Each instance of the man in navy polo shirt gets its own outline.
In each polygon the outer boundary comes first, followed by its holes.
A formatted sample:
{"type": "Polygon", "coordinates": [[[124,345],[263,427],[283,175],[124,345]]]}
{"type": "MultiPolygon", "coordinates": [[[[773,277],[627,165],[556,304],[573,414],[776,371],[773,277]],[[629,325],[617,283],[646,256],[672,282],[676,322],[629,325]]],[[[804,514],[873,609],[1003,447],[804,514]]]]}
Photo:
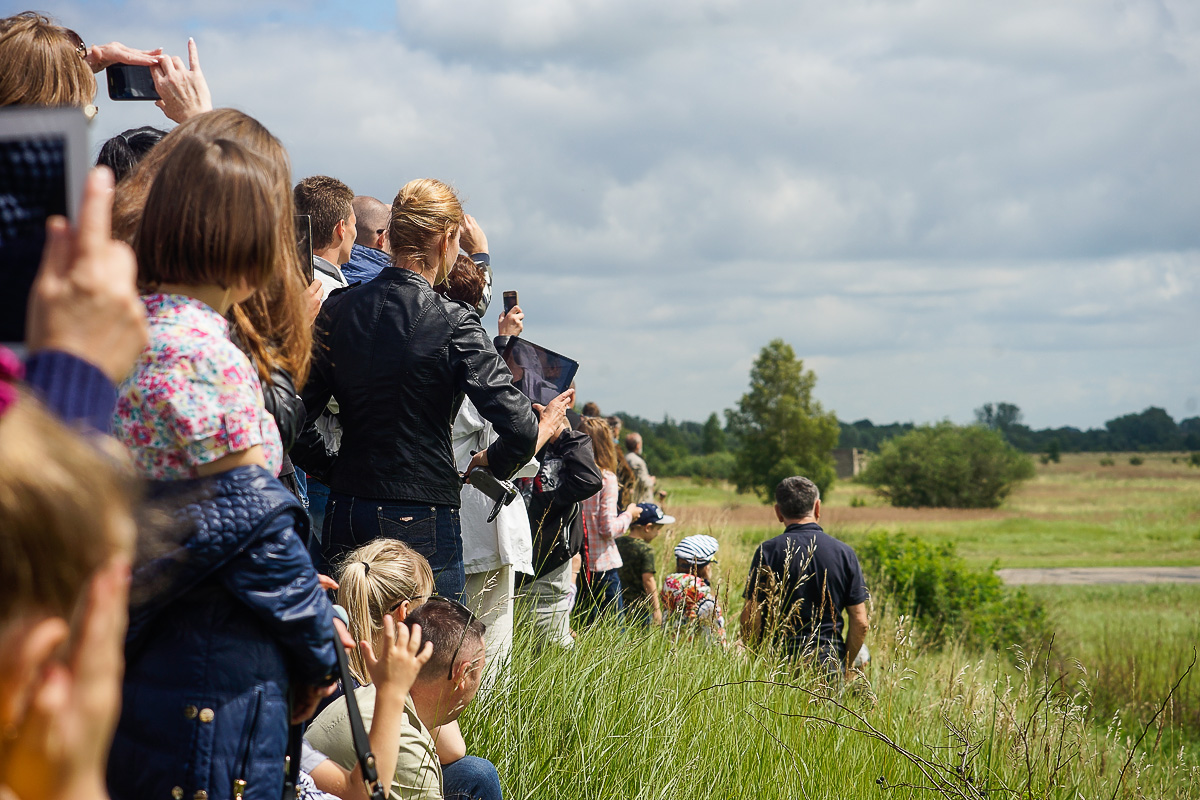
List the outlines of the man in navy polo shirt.
{"type": "Polygon", "coordinates": [[[864,643],[869,624],[868,596],[855,550],[825,533],[818,524],[821,511],[818,487],[808,478],[796,476],[782,480],[775,492],[777,519],[787,527],[782,534],[761,544],[754,553],[744,595],[746,600],[741,617],[742,636],[753,644],[768,636],[783,654],[793,659],[815,661],[830,673],[852,681],[857,674],[852,662],[864,643]],[[843,612],[849,623],[843,639],[843,612]]]}

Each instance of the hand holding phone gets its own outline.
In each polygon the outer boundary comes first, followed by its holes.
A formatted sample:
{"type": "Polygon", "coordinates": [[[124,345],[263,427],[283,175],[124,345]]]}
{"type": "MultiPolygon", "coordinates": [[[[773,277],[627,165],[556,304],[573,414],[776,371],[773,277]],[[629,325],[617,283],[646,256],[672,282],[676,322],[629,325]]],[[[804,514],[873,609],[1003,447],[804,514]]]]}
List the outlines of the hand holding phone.
{"type": "Polygon", "coordinates": [[[518,305],[518,291],[513,290],[503,292],[503,297],[504,313],[507,315],[512,309],[518,305]]]}
{"type": "Polygon", "coordinates": [[[108,92],[110,99],[117,101],[134,101],[141,100],[156,101],[160,99],[151,71],[151,67],[143,65],[114,64],[106,68],[108,92]]]}

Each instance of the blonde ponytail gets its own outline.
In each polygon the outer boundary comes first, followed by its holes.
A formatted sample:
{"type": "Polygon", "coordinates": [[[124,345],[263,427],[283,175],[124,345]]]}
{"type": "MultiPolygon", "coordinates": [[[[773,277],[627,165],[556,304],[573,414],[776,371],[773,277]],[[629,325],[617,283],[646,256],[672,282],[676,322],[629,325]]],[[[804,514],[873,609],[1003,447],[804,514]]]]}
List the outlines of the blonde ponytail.
{"type": "MultiPolygon", "coordinates": [[[[350,632],[356,642],[368,641],[379,651],[383,616],[394,606],[403,601],[410,601],[413,607],[419,605],[434,592],[434,580],[431,568],[425,558],[402,542],[391,539],[378,539],[347,554],[338,571],[338,603],[346,609],[350,618],[350,632]]],[[[357,648],[349,654],[349,663],[352,674],[361,685],[371,683],[365,661],[357,648]]]]}
{"type": "MultiPolygon", "coordinates": [[[[453,236],[464,218],[463,209],[453,189],[441,181],[426,178],[411,181],[401,188],[393,201],[388,230],[388,239],[394,264],[420,270],[436,267],[438,276],[442,279],[448,274],[458,255],[457,251],[444,256],[436,252],[437,240],[444,235],[453,236]]],[[[442,280],[434,280],[435,285],[442,280]]]]}

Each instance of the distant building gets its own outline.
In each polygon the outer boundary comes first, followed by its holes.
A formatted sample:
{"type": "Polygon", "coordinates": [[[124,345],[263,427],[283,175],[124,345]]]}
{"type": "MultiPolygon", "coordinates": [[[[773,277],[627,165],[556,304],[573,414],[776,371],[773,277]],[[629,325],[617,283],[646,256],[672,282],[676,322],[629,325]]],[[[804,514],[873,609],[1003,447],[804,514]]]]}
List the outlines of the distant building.
{"type": "Polygon", "coordinates": [[[857,476],[865,466],[867,454],[864,450],[857,448],[838,448],[833,450],[836,472],[838,479],[849,479],[857,476]]]}

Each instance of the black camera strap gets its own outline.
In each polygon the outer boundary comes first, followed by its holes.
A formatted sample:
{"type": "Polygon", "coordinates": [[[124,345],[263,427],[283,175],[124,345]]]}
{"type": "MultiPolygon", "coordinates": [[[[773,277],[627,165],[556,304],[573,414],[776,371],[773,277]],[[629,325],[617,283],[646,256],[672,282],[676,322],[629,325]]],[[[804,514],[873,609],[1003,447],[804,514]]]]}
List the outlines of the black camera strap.
{"type": "Polygon", "coordinates": [[[368,795],[374,800],[385,800],[391,781],[390,775],[386,787],[379,779],[375,760],[354,691],[355,682],[350,672],[347,657],[341,641],[335,638],[338,666],[349,718],[352,740],[368,795]]]}

